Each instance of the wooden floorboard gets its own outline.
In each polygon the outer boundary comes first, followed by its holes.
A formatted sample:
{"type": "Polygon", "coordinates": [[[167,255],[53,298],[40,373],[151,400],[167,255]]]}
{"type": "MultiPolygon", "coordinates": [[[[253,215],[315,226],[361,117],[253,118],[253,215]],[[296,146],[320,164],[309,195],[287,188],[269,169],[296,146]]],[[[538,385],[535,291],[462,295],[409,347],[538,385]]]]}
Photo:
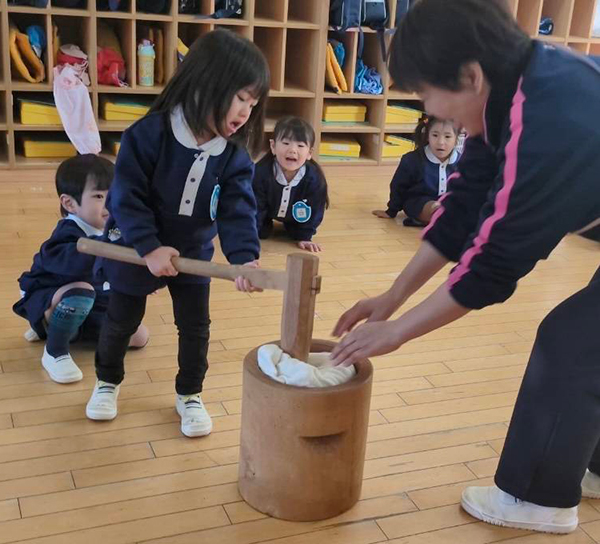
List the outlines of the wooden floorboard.
{"type": "MultiPolygon", "coordinates": [[[[59,215],[50,171],[21,172],[17,183],[12,172],[0,172],[0,435],[0,544],[16,542],[43,544],[97,543],[210,544],[367,544],[385,542],[400,544],[485,544],[498,542],[520,544],[600,544],[600,501],[584,501],[580,508],[580,529],[563,538],[506,529],[477,522],[458,507],[461,493],[466,485],[490,485],[537,326],[551,308],[586,284],[600,262],[598,244],[570,236],[524,280],[508,303],[487,308],[404,346],[399,352],[374,359],[375,372],[362,496],[355,508],[334,519],[311,523],[294,523],[268,518],[243,502],[236,488],[242,389],[241,371],[244,354],[261,343],[278,338],[282,300],[281,293],[239,294],[226,282],[212,283],[210,363],[203,397],[214,420],[214,433],[200,440],[182,437],[174,407],[173,381],[177,366],[177,341],[170,301],[164,291],[149,299],[145,321],[153,335],[146,349],[128,353],[118,416],[113,422],[88,422],[84,409],[94,382],[92,346],[75,345],[72,352],[84,372],[84,381],[63,386],[51,382],[39,363],[43,345],[24,341],[25,322],[12,313],[11,306],[18,298],[17,277],[30,265],[33,254],[54,227],[59,215]]],[[[337,169],[329,175],[331,207],[316,239],[324,247],[320,263],[324,284],[315,309],[315,337],[328,338],[337,318],[362,297],[376,295],[388,287],[419,245],[419,231],[369,215],[386,202],[389,178],[384,171],[368,177],[361,171],[337,169]]],[[[280,237],[263,243],[262,266],[282,269],[292,246],[280,237]]],[[[449,272],[445,268],[405,306],[411,308],[435,290],[449,272]]],[[[216,260],[225,261],[218,250],[216,260]]]]}

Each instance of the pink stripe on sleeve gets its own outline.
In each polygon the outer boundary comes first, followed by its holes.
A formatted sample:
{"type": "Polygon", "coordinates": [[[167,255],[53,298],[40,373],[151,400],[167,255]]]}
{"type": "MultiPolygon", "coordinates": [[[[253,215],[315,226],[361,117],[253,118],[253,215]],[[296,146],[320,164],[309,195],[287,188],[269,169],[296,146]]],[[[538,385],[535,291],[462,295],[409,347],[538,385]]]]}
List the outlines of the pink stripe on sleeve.
{"type": "Polygon", "coordinates": [[[522,90],[522,79],[521,77],[513,102],[510,114],[511,126],[511,136],[505,149],[505,164],[503,174],[504,182],[502,187],[495,197],[493,213],[484,221],[472,245],[463,255],[458,265],[450,275],[448,282],[448,288],[452,287],[461,280],[463,276],[469,272],[473,258],[482,253],[483,247],[489,240],[491,232],[496,223],[505,217],[510,199],[517,177],[518,148],[523,129],[523,108],[526,98],[522,90]]]}

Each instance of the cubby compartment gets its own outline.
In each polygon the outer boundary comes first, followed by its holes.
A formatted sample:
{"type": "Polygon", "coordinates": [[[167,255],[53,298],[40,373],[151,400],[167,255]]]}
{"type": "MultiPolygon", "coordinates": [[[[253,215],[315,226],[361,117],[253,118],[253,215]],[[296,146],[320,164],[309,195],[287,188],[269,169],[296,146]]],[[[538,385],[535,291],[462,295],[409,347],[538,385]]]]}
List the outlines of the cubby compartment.
{"type": "Polygon", "coordinates": [[[9,140],[10,136],[6,130],[0,130],[0,168],[4,169],[9,167],[9,151],[8,149],[9,145],[9,140]]]}
{"type": "Polygon", "coordinates": [[[568,42],[568,47],[575,51],[580,53],[586,55],[589,53],[590,48],[590,44],[586,42],[568,42]]]}
{"type": "Polygon", "coordinates": [[[32,132],[23,131],[16,134],[16,159],[18,164],[33,166],[51,166],[61,162],[66,158],[76,155],[76,150],[69,140],[65,133],[57,131],[51,132],[40,132],[36,131],[32,132]]]}
{"type": "Polygon", "coordinates": [[[322,165],[335,164],[360,164],[371,165],[379,162],[379,151],[381,134],[361,133],[323,133],[321,139],[318,156],[318,160],[322,165]]]}
{"type": "Polygon", "coordinates": [[[213,24],[185,23],[179,23],[177,28],[178,38],[182,41],[184,45],[190,48],[195,41],[200,37],[214,29],[213,24]]]}
{"type": "Polygon", "coordinates": [[[279,25],[284,23],[287,18],[286,8],[287,0],[254,0],[255,9],[254,12],[254,21],[256,25],[269,24],[279,25]]]}
{"type": "MultiPolygon", "coordinates": [[[[347,93],[352,93],[353,89],[355,74],[358,37],[358,33],[354,32],[344,32],[330,31],[328,34],[328,41],[331,45],[335,55],[336,48],[340,47],[339,43],[343,49],[343,61],[340,67],[347,85],[348,89],[347,93]]],[[[332,88],[326,84],[325,87],[325,96],[327,97],[334,92],[332,88]]],[[[336,54],[336,59],[339,57],[336,54]]]]}
{"type": "Polygon", "coordinates": [[[292,26],[319,25],[319,20],[323,12],[322,0],[288,0],[288,9],[287,20],[288,26],[292,26]]]}
{"type": "Polygon", "coordinates": [[[72,44],[78,46],[88,57],[88,68],[86,69],[89,79],[85,83],[91,83],[91,78],[96,75],[92,73],[90,66],[96,66],[95,59],[90,59],[90,51],[94,50],[92,39],[93,34],[91,30],[92,22],[88,17],[79,17],[54,15],[50,18],[53,31],[53,66],[59,65],[60,52],[59,48],[63,46],[72,44]]]}
{"type": "Polygon", "coordinates": [[[15,130],[19,131],[24,130],[32,130],[49,131],[62,129],[62,124],[54,99],[52,92],[15,92],[13,95],[13,118],[15,130]]]}
{"type": "Polygon", "coordinates": [[[596,0],[574,0],[574,7],[571,22],[569,36],[588,39],[591,35],[592,23],[595,14],[596,0]]]}
{"type": "Polygon", "coordinates": [[[0,90],[0,130],[6,130],[7,126],[8,111],[7,92],[3,90],[0,90]]]}
{"type": "Polygon", "coordinates": [[[135,0],[135,7],[136,13],[152,15],[167,15],[171,13],[171,6],[172,2],[177,0],[135,0]]]}
{"type": "Polygon", "coordinates": [[[361,101],[357,99],[349,100],[338,100],[326,99],[324,103],[321,126],[322,133],[381,133],[380,127],[383,121],[384,107],[384,101],[361,101]]]}
{"type": "Polygon", "coordinates": [[[353,91],[360,94],[383,95],[384,90],[387,86],[388,76],[386,64],[381,46],[380,37],[375,33],[363,33],[362,53],[361,50],[361,44],[359,39],[357,54],[354,84],[353,91]],[[366,87],[375,90],[379,90],[379,92],[365,92],[360,90],[357,84],[357,77],[359,74],[359,59],[362,59],[364,66],[368,69],[375,69],[379,77],[380,84],[378,88],[374,82],[366,87]]]}
{"type": "Polygon", "coordinates": [[[317,78],[319,61],[318,57],[319,45],[319,31],[309,30],[293,29],[291,28],[287,30],[287,43],[291,45],[285,48],[285,76],[284,87],[286,91],[304,91],[312,95],[316,92],[317,85],[322,85],[322,80],[317,78]]]}
{"type": "Polygon", "coordinates": [[[277,121],[286,116],[294,116],[302,118],[311,124],[314,118],[316,106],[316,100],[309,98],[295,98],[277,97],[275,98],[270,98],[267,104],[267,109],[265,123],[265,132],[272,132],[277,121]]]}
{"type": "MultiPolygon", "coordinates": [[[[170,45],[174,40],[173,35],[175,31],[175,27],[174,23],[168,22],[154,22],[142,20],[136,22],[136,56],[137,54],[137,49],[144,39],[151,42],[153,46],[155,56],[154,61],[154,88],[163,88],[174,69],[175,57],[170,50],[170,45]]],[[[140,84],[139,73],[136,73],[136,82],[139,88],[147,88],[140,84]]],[[[139,59],[136,59],[138,72],[139,70],[139,59]]]]}
{"type": "Polygon", "coordinates": [[[542,0],[519,0],[517,12],[517,20],[522,29],[530,36],[537,36],[541,19],[542,7],[542,0]]]}
{"type": "MultiPolygon", "coordinates": [[[[134,21],[127,19],[97,19],[97,46],[99,51],[101,48],[114,49],[118,46],[119,51],[123,58],[125,65],[125,73],[122,81],[131,87],[135,85],[136,77],[135,40],[134,21]]],[[[124,89],[124,87],[117,85],[114,76],[114,72],[108,69],[108,64],[104,62],[102,72],[103,76],[101,81],[100,74],[100,69],[98,74],[98,87],[102,90],[106,87],[120,89],[124,89]]],[[[100,58],[98,64],[100,68],[100,58]]]]}
{"type": "Polygon", "coordinates": [[[120,148],[121,134],[120,132],[110,131],[105,132],[101,132],[101,136],[102,154],[111,160],[115,161],[118,154],[120,148]]]}
{"type": "Polygon", "coordinates": [[[120,0],[117,6],[115,3],[116,9],[112,10],[110,5],[109,0],[96,0],[96,9],[99,16],[109,16],[113,13],[116,17],[122,14],[132,13],[133,0],[120,0]]]}
{"type": "Polygon", "coordinates": [[[567,37],[569,30],[573,8],[574,0],[545,0],[543,1],[541,18],[551,18],[554,26],[552,34],[553,37],[563,39],[567,37]]]}
{"type": "Polygon", "coordinates": [[[10,65],[10,71],[13,83],[13,87],[20,88],[27,88],[44,86],[48,87],[51,80],[50,76],[52,69],[52,61],[50,53],[52,41],[49,38],[50,31],[49,18],[44,15],[40,15],[32,13],[10,13],[8,19],[11,26],[13,25],[22,33],[26,34],[27,28],[31,26],[37,26],[41,28],[45,37],[45,42],[42,47],[41,57],[39,57],[43,65],[43,69],[40,69],[38,78],[38,69],[33,67],[22,55],[26,66],[30,75],[34,76],[34,79],[42,79],[38,82],[30,82],[20,73],[15,64],[11,58],[10,65]]]}
{"type": "Polygon", "coordinates": [[[147,113],[156,98],[156,94],[141,94],[101,93],[98,98],[98,126],[100,130],[110,132],[112,131],[119,132],[124,130],[147,113]]]}
{"type": "Polygon", "coordinates": [[[418,101],[398,100],[389,100],[386,106],[384,117],[384,124],[386,132],[391,132],[403,134],[413,134],[420,120],[424,114],[423,110],[422,103],[418,101]]]}
{"type": "Polygon", "coordinates": [[[402,133],[386,132],[383,136],[383,140],[381,150],[381,160],[383,164],[398,164],[404,154],[411,152],[415,149],[414,137],[411,135],[402,133]]]}
{"type": "MultiPolygon", "coordinates": [[[[282,91],[284,86],[284,52],[286,49],[286,32],[284,28],[268,27],[255,27],[253,41],[263,53],[269,65],[271,80],[271,89],[278,91],[282,91]]],[[[310,64],[308,55],[304,60],[306,64],[310,64]]],[[[300,69],[300,63],[297,68],[300,69]]]]}
{"type": "Polygon", "coordinates": [[[591,43],[589,49],[589,54],[595,56],[600,56],[600,43],[591,43]]]}

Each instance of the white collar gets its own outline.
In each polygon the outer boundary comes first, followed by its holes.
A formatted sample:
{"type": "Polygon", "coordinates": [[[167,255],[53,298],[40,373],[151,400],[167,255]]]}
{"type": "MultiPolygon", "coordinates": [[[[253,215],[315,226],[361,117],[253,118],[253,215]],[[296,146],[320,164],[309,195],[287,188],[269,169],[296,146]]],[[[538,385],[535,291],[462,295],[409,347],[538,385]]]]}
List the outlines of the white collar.
{"type": "Polygon", "coordinates": [[[286,186],[294,187],[298,185],[305,175],[306,171],[306,165],[304,164],[298,171],[292,180],[288,184],[288,182],[282,169],[276,159],[274,161],[273,173],[277,182],[281,185],[285,187],[286,186]]]}
{"type": "Polygon", "coordinates": [[[429,144],[425,148],[425,155],[429,161],[435,164],[441,165],[441,164],[445,165],[452,164],[456,163],[460,157],[458,152],[455,148],[447,160],[443,163],[435,156],[431,150],[429,144]]]}
{"type": "Polygon", "coordinates": [[[173,110],[170,115],[171,128],[175,137],[180,144],[189,149],[198,149],[209,155],[214,156],[220,155],[225,149],[227,145],[227,140],[221,136],[217,136],[201,145],[198,145],[197,140],[186,122],[182,107],[178,105],[173,110]]]}
{"type": "Polygon", "coordinates": [[[103,230],[95,228],[89,224],[79,217],[73,214],[68,214],[66,218],[75,222],[86,235],[87,236],[99,236],[103,235],[103,230]]]}

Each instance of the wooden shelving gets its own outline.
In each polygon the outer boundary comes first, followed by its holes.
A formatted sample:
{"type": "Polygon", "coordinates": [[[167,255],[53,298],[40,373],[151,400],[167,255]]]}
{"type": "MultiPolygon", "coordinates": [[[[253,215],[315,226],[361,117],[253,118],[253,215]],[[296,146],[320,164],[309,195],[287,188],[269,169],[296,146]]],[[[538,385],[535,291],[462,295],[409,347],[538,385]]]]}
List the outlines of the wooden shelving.
{"type": "MultiPolygon", "coordinates": [[[[137,84],[137,64],[136,45],[148,25],[161,28],[164,38],[164,58],[165,82],[177,68],[176,44],[179,37],[189,46],[198,37],[216,28],[225,28],[253,40],[264,53],[271,69],[272,79],[266,126],[266,144],[277,120],[284,115],[299,115],[311,122],[320,141],[320,133],[354,139],[361,144],[361,158],[347,160],[325,157],[320,158],[324,164],[388,165],[398,163],[397,159],[381,158],[385,134],[397,134],[407,137],[414,131],[415,124],[385,124],[386,106],[399,102],[415,108],[422,107],[417,96],[397,91],[388,75],[381,54],[378,36],[370,29],[364,28],[364,48],[362,58],[367,66],[375,68],[382,77],[383,93],[377,95],[357,93],[354,89],[360,34],[354,30],[339,34],[328,26],[328,0],[244,0],[242,18],[215,19],[178,13],[178,0],[168,0],[166,10],[159,14],[137,11],[136,0],[122,1],[123,11],[99,11],[94,0],[83,0],[80,10],[53,7],[50,0],[46,9],[9,5],[9,0],[0,0],[0,168],[55,167],[61,159],[26,159],[20,152],[22,135],[37,132],[48,135],[61,133],[60,125],[25,125],[21,123],[17,103],[17,97],[42,93],[51,98],[53,84],[52,29],[54,25],[58,28],[62,43],[77,43],[90,57],[90,93],[106,154],[113,158],[112,144],[130,123],[125,121],[108,121],[101,118],[102,104],[106,98],[146,97],[150,101],[164,89],[164,83],[153,87],[142,87],[137,84]],[[46,72],[45,80],[35,85],[19,79],[12,74],[7,39],[9,22],[22,27],[37,23],[44,28],[49,39],[43,58],[46,72]],[[98,28],[104,25],[110,26],[118,36],[127,68],[126,87],[99,85],[96,71],[98,28]],[[348,93],[337,94],[324,87],[326,42],[329,37],[343,42],[346,52],[346,60],[342,68],[350,88],[348,93]],[[351,100],[367,106],[366,122],[357,124],[323,123],[321,119],[324,101],[351,100]]],[[[583,54],[600,54],[600,38],[591,36],[593,20],[598,0],[508,0],[511,10],[524,29],[532,36],[569,47],[583,54]],[[539,25],[541,17],[552,17],[555,32],[549,36],[539,36],[539,25]]],[[[207,16],[215,11],[215,0],[200,0],[200,16],[207,16]]],[[[395,1],[390,1],[390,22],[395,20],[395,1]]]]}

